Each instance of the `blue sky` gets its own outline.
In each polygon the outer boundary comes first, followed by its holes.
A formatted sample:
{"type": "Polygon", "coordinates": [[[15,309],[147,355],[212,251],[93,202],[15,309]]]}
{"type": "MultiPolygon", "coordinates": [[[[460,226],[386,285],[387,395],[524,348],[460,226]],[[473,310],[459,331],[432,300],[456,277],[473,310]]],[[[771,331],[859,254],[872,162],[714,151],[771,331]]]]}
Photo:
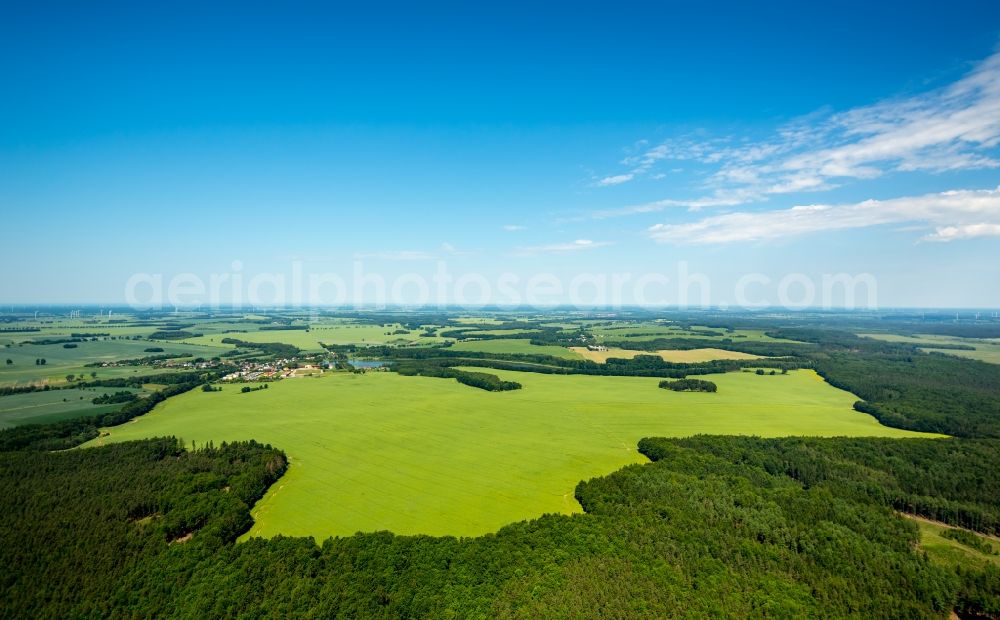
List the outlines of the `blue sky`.
{"type": "MultiPolygon", "coordinates": [[[[775,284],[785,275],[870,274],[877,279],[879,306],[1000,307],[1000,5],[988,2],[954,2],[934,11],[908,3],[741,4],[571,3],[354,7],[229,5],[31,4],[4,7],[0,22],[0,205],[4,226],[1,302],[119,302],[131,274],[228,273],[237,259],[245,273],[287,272],[296,260],[309,272],[349,274],[357,261],[390,279],[406,273],[431,274],[443,260],[454,274],[477,273],[492,281],[507,272],[525,279],[543,271],[565,280],[581,273],[676,273],[680,262],[711,280],[711,303],[732,303],[734,285],[747,273],[761,273],[775,284]]],[[[666,290],[655,302],[677,301],[666,290]]]]}

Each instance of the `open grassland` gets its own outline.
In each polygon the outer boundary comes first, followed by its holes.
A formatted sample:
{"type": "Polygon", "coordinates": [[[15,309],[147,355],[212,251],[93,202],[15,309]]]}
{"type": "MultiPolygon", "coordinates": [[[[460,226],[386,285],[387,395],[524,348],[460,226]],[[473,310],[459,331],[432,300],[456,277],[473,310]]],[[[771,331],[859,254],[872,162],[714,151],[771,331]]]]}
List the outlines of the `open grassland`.
{"type": "Polygon", "coordinates": [[[527,339],[496,339],[463,341],[454,343],[449,349],[455,351],[469,351],[491,353],[546,355],[567,359],[580,359],[579,355],[568,348],[554,345],[534,345],[527,339]]]}
{"type": "Polygon", "coordinates": [[[231,338],[248,342],[274,342],[292,345],[306,351],[315,352],[323,350],[320,343],[342,345],[371,345],[392,344],[396,345],[427,344],[446,341],[442,338],[421,336],[421,330],[410,330],[405,334],[393,334],[403,328],[399,325],[380,325],[337,323],[322,323],[309,326],[309,330],[298,329],[270,330],[206,334],[182,341],[200,344],[219,345],[224,338],[231,338]]]}
{"type": "Polygon", "coordinates": [[[0,429],[27,424],[51,423],[75,417],[96,415],[114,411],[121,407],[122,403],[107,405],[95,405],[91,402],[95,397],[120,391],[139,392],[139,390],[128,388],[85,388],[42,391],[4,396],[0,397],[0,429]]]}
{"type": "Polygon", "coordinates": [[[452,319],[453,322],[465,325],[502,325],[503,321],[499,319],[491,317],[459,317],[452,319]]]}
{"type": "Polygon", "coordinates": [[[106,333],[112,336],[122,337],[145,336],[159,329],[151,325],[136,324],[132,321],[118,322],[121,318],[116,316],[116,322],[110,322],[106,320],[87,319],[49,318],[41,320],[24,320],[3,326],[13,328],[36,328],[40,331],[26,332],[0,332],[0,342],[5,342],[12,339],[16,342],[33,339],[61,337],[68,337],[73,333],[106,333]]]}
{"type": "MultiPolygon", "coordinates": [[[[920,532],[920,549],[926,552],[931,560],[938,563],[953,566],[960,565],[967,568],[980,568],[989,562],[1000,567],[1000,555],[987,554],[959,542],[953,539],[944,537],[943,533],[950,529],[958,529],[948,525],[908,515],[903,515],[917,522],[920,532]]],[[[979,538],[987,544],[991,545],[994,551],[1000,552],[1000,540],[977,534],[979,538]]]]}
{"type": "Polygon", "coordinates": [[[605,351],[592,351],[584,347],[570,347],[570,349],[586,359],[603,364],[610,358],[631,359],[639,355],[656,355],[669,362],[680,363],[696,363],[717,360],[733,360],[760,359],[761,356],[745,353],[712,348],[706,348],[687,350],[675,350],[641,351],[616,348],[610,348],[605,351]]]}
{"type": "Polygon", "coordinates": [[[541,329],[490,329],[486,330],[477,330],[465,331],[462,335],[463,338],[475,338],[485,336],[503,336],[524,335],[525,337],[529,337],[533,334],[541,331],[541,329]]]}
{"type": "Polygon", "coordinates": [[[921,350],[927,352],[937,352],[996,364],[1000,364],[1000,343],[995,340],[952,337],[948,336],[930,335],[907,336],[892,334],[862,333],[858,335],[880,340],[918,345],[921,350]],[[935,345],[959,345],[972,346],[976,350],[964,350],[935,348],[935,345]]]}
{"type": "Polygon", "coordinates": [[[644,436],[685,436],[701,433],[731,434],[907,437],[919,434],[880,426],[873,417],[852,410],[855,395],[832,388],[810,370],[774,376],[737,373],[707,376],[718,385],[718,393],[678,393],[659,389],[655,378],[546,375],[505,371],[490,371],[523,384],[523,390],[488,392],[438,378],[400,376],[394,373],[329,373],[324,377],[288,379],[270,384],[270,389],[241,394],[238,385],[224,385],[221,392],[192,391],[171,399],[132,423],[106,430],[111,433],[88,444],[170,435],[197,442],[254,439],[286,449],[292,466],[254,509],[255,524],[250,536],[303,535],[319,538],[385,529],[402,534],[475,535],[493,531],[506,524],[548,513],[572,513],[581,510],[573,495],[576,483],[646,459],[636,452],[637,441],[644,436]]]}
{"type": "Polygon", "coordinates": [[[729,332],[719,328],[692,326],[689,330],[677,325],[665,324],[627,324],[620,324],[593,326],[589,328],[598,340],[603,341],[642,342],[662,338],[691,338],[711,340],[719,340],[730,339],[736,342],[755,341],[792,343],[797,341],[770,337],[762,330],[740,329],[729,332]]]}
{"type": "Polygon", "coordinates": [[[61,344],[49,344],[45,345],[25,343],[0,348],[0,386],[42,383],[63,384],[67,374],[85,374],[89,380],[91,372],[96,372],[98,377],[104,379],[130,375],[142,372],[148,374],[149,369],[120,367],[114,368],[86,367],[86,364],[118,361],[168,353],[179,354],[184,353],[208,358],[226,351],[227,347],[213,346],[202,346],[173,342],[153,342],[146,340],[100,340],[75,343],[76,347],[66,348],[61,344]],[[151,353],[144,350],[151,347],[163,348],[163,353],[151,353]],[[36,359],[46,359],[45,365],[36,365],[36,359]],[[7,359],[11,360],[12,364],[6,364],[7,359]]]}

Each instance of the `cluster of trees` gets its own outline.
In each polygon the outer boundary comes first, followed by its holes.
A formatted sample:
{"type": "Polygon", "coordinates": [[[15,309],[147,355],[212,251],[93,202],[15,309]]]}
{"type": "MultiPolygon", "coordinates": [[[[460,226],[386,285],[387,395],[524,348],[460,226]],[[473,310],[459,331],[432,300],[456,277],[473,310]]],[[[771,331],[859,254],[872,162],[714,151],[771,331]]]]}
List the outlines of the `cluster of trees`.
{"type": "Polygon", "coordinates": [[[45,358],[36,358],[35,363],[35,365],[46,365],[47,361],[45,358]]]}
{"type": "MultiPolygon", "coordinates": [[[[154,362],[182,358],[189,357],[190,353],[184,352],[179,353],[161,353],[138,358],[115,360],[118,365],[135,365],[137,366],[148,365],[154,362]]],[[[99,367],[103,366],[103,362],[92,362],[84,365],[88,367],[99,367]]],[[[204,358],[197,358],[192,361],[204,361],[204,358]]],[[[163,348],[155,348],[162,352],[163,348]]],[[[146,349],[148,352],[150,349],[146,349]]]]}
{"type": "Polygon", "coordinates": [[[83,338],[74,337],[70,338],[54,338],[35,340],[29,342],[29,344],[38,345],[45,345],[68,344],[83,342],[83,338]]]}
{"type": "Polygon", "coordinates": [[[681,392],[685,391],[706,392],[717,392],[717,385],[713,382],[705,380],[695,379],[679,379],[677,380],[664,380],[659,383],[660,388],[681,392]]]}
{"type": "Polygon", "coordinates": [[[1000,555],[1000,554],[989,541],[965,529],[948,529],[942,532],[942,536],[956,541],[981,553],[988,555],[1000,555]]]}
{"type": "Polygon", "coordinates": [[[41,391],[47,391],[55,389],[62,389],[62,386],[53,386],[47,383],[43,384],[35,384],[20,386],[8,386],[0,387],[0,397],[17,394],[31,393],[41,391]]]}
{"type": "Polygon", "coordinates": [[[149,334],[149,339],[154,340],[177,340],[197,337],[203,335],[199,333],[195,333],[179,329],[162,329],[149,334]]]}
{"type": "Polygon", "coordinates": [[[422,376],[446,378],[454,378],[459,382],[466,385],[489,391],[505,391],[521,389],[522,385],[518,382],[503,380],[493,374],[456,369],[444,364],[426,363],[395,363],[392,367],[397,373],[408,376],[422,376]]]}
{"type": "Polygon", "coordinates": [[[243,393],[249,393],[253,391],[268,389],[268,383],[263,383],[262,385],[252,386],[254,387],[248,386],[243,386],[240,391],[243,393]]]}
{"type": "Polygon", "coordinates": [[[135,393],[127,391],[118,391],[113,393],[106,393],[94,398],[91,402],[96,405],[116,404],[130,402],[137,399],[138,397],[135,393]]]}
{"type": "Polygon", "coordinates": [[[283,343],[260,343],[243,341],[235,338],[226,337],[220,341],[224,344],[232,344],[245,349],[252,349],[258,351],[263,355],[272,356],[278,358],[288,358],[296,356],[301,350],[297,347],[283,343]]]}

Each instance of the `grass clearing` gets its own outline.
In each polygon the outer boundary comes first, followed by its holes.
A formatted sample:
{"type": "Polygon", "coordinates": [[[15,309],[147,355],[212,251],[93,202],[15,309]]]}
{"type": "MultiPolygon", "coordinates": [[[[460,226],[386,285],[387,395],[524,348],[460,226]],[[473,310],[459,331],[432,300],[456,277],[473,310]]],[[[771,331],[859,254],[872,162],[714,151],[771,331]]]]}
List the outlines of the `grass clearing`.
{"type": "Polygon", "coordinates": [[[641,351],[616,348],[610,348],[605,351],[595,351],[589,350],[585,347],[570,347],[570,349],[586,359],[600,363],[605,363],[609,358],[631,359],[639,355],[657,355],[667,362],[680,363],[696,363],[717,360],[736,360],[761,359],[761,356],[739,352],[713,348],[705,348],[686,350],[673,350],[641,351]]]}
{"type": "Polygon", "coordinates": [[[253,509],[255,524],[249,535],[270,537],[279,534],[323,538],[384,529],[401,534],[480,535],[517,521],[549,513],[580,512],[573,490],[578,481],[609,473],[625,465],[646,461],[636,450],[636,441],[645,436],[686,436],[699,433],[904,437],[921,435],[879,425],[873,417],[852,410],[855,395],[831,387],[811,371],[794,371],[782,377],[737,373],[705,376],[719,386],[718,394],[677,393],[657,388],[657,378],[548,375],[491,370],[506,379],[520,381],[524,389],[501,393],[485,392],[450,380],[383,373],[330,373],[320,378],[295,378],[272,383],[269,389],[241,395],[238,385],[224,385],[221,392],[192,391],[171,399],[129,424],[107,429],[110,434],[89,444],[170,435],[197,442],[254,439],[283,448],[290,457],[291,469],[253,509]]]}
{"type": "Polygon", "coordinates": [[[797,341],[772,337],[767,335],[764,330],[738,329],[728,332],[719,328],[692,326],[689,330],[678,325],[659,325],[627,323],[607,326],[596,326],[589,329],[599,341],[643,342],[661,338],[679,338],[713,340],[721,341],[728,339],[736,343],[751,341],[794,343],[801,344],[797,341]]]}
{"type": "Polygon", "coordinates": [[[85,374],[89,380],[91,372],[96,372],[99,378],[110,378],[130,375],[140,371],[144,374],[151,372],[148,368],[114,368],[86,367],[88,363],[110,362],[162,354],[146,352],[146,348],[159,347],[164,349],[163,353],[179,354],[184,353],[208,358],[228,350],[225,346],[208,347],[174,342],[156,342],[145,340],[99,340],[75,343],[76,347],[66,348],[61,344],[23,344],[0,348],[0,386],[48,382],[54,384],[64,384],[66,374],[85,374]],[[46,365],[36,365],[35,360],[42,358],[46,360],[46,365]],[[5,360],[9,359],[14,363],[7,365],[5,360]]]}
{"type": "MultiPolygon", "coordinates": [[[[958,529],[945,524],[905,514],[903,516],[916,522],[920,532],[920,549],[926,552],[931,560],[937,563],[952,566],[960,565],[967,568],[981,568],[989,562],[1000,567],[1000,555],[989,555],[960,543],[953,539],[945,537],[941,534],[950,529],[958,529]]],[[[990,543],[995,551],[1000,551],[1000,541],[977,534],[981,538],[990,543]]]]}
{"type": "Polygon", "coordinates": [[[879,340],[919,345],[920,350],[926,352],[939,352],[944,354],[973,359],[995,364],[1000,364],[1000,343],[993,339],[979,339],[932,335],[902,336],[904,335],[877,333],[861,333],[857,335],[879,340]],[[941,349],[934,346],[939,344],[950,345],[960,345],[973,346],[975,350],[941,349]]]}
{"type": "Polygon", "coordinates": [[[42,391],[4,396],[0,397],[0,429],[29,424],[50,423],[81,416],[96,415],[118,410],[123,404],[94,405],[91,400],[101,395],[122,391],[137,393],[141,391],[129,388],[81,388],[42,391]]]}
{"type": "Polygon", "coordinates": [[[396,345],[427,344],[447,341],[445,338],[420,336],[421,330],[408,330],[409,334],[392,334],[396,330],[401,329],[401,325],[384,325],[333,323],[311,325],[309,330],[297,329],[271,330],[208,334],[184,340],[185,343],[222,346],[232,348],[233,345],[220,345],[223,338],[231,338],[254,343],[276,342],[292,345],[308,352],[318,352],[323,350],[319,343],[342,345],[371,345],[392,344],[396,345]]]}
{"type": "Polygon", "coordinates": [[[568,348],[554,345],[532,345],[529,339],[489,339],[487,340],[475,340],[456,342],[449,349],[455,351],[469,351],[491,353],[546,355],[566,359],[580,359],[579,355],[568,348]]]}

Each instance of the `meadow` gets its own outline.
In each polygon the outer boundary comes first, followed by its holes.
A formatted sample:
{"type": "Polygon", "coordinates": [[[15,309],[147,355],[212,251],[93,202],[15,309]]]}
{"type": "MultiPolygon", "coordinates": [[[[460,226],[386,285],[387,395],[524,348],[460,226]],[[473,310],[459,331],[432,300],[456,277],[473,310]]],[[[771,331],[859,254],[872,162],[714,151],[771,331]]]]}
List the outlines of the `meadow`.
{"type": "Polygon", "coordinates": [[[573,491],[578,481],[609,473],[625,465],[646,461],[636,450],[637,441],[644,436],[686,436],[701,433],[784,435],[910,437],[920,434],[880,426],[873,417],[852,410],[855,395],[831,387],[810,370],[772,376],[741,372],[707,376],[718,385],[718,393],[677,393],[659,389],[655,378],[545,375],[507,371],[490,371],[523,384],[523,390],[489,393],[445,379],[401,376],[394,373],[329,373],[324,377],[288,379],[270,384],[270,389],[241,394],[238,385],[224,385],[221,392],[194,391],[172,398],[131,423],[109,429],[89,446],[162,435],[178,436],[189,444],[253,439],[284,448],[291,462],[288,472],[253,509],[255,524],[247,536],[303,535],[318,538],[387,529],[396,533],[471,536],[494,531],[506,524],[547,514],[580,512],[573,491]]]}
{"type": "Polygon", "coordinates": [[[469,351],[491,353],[546,355],[567,359],[582,359],[579,355],[568,348],[554,345],[534,345],[528,338],[522,339],[513,338],[507,339],[471,340],[455,342],[449,349],[453,351],[469,351]]]}
{"type": "Polygon", "coordinates": [[[99,363],[138,358],[166,353],[179,354],[186,353],[193,356],[212,357],[228,349],[223,346],[207,346],[188,343],[166,342],[155,342],[147,340],[104,340],[78,342],[76,347],[66,348],[61,344],[34,344],[29,341],[13,343],[0,349],[0,387],[36,383],[65,384],[67,374],[84,375],[89,379],[91,373],[96,373],[98,378],[112,378],[139,373],[137,368],[115,367],[105,368],[86,366],[91,363],[99,363]],[[163,353],[151,353],[144,350],[151,347],[163,348],[163,353]],[[36,365],[36,359],[46,359],[45,365],[36,365]],[[12,364],[5,363],[8,358],[12,364]]]}
{"type": "Polygon", "coordinates": [[[402,328],[402,325],[381,325],[342,323],[312,323],[309,329],[277,329],[221,332],[211,333],[207,330],[200,336],[183,340],[182,342],[202,345],[232,347],[220,343],[225,338],[231,338],[248,342],[275,342],[293,345],[306,352],[318,352],[323,350],[321,344],[352,345],[362,346],[388,344],[400,345],[427,344],[446,341],[436,336],[421,336],[421,330],[408,330],[408,334],[394,334],[393,332],[402,328]]]}
{"type": "Polygon", "coordinates": [[[929,559],[938,563],[955,566],[972,567],[981,567],[986,564],[993,564],[1000,567],[1000,539],[993,537],[982,537],[983,541],[992,546],[994,554],[987,554],[963,544],[953,539],[945,537],[943,534],[949,530],[960,529],[940,523],[907,515],[912,520],[916,521],[920,532],[920,549],[928,554],[929,559]]]}
{"type": "Polygon", "coordinates": [[[95,397],[120,391],[140,392],[140,390],[129,388],[74,388],[68,389],[42,391],[10,395],[0,398],[0,429],[26,424],[43,424],[86,415],[97,415],[117,410],[122,404],[95,405],[91,402],[95,397]]]}
{"type": "Polygon", "coordinates": [[[687,328],[675,324],[649,323],[621,323],[623,324],[597,325],[587,328],[600,341],[642,342],[662,338],[693,338],[709,340],[719,340],[730,339],[736,342],[747,341],[780,342],[790,343],[798,341],[772,337],[766,334],[765,330],[745,329],[736,329],[729,331],[717,328],[694,326],[687,328]]]}
{"type": "Polygon", "coordinates": [[[1000,342],[996,339],[984,339],[962,338],[949,336],[927,335],[908,336],[880,333],[861,333],[860,336],[886,341],[918,345],[923,352],[937,352],[996,364],[1000,364],[1000,342]],[[974,347],[975,350],[948,349],[936,348],[935,345],[962,345],[974,347]]]}

